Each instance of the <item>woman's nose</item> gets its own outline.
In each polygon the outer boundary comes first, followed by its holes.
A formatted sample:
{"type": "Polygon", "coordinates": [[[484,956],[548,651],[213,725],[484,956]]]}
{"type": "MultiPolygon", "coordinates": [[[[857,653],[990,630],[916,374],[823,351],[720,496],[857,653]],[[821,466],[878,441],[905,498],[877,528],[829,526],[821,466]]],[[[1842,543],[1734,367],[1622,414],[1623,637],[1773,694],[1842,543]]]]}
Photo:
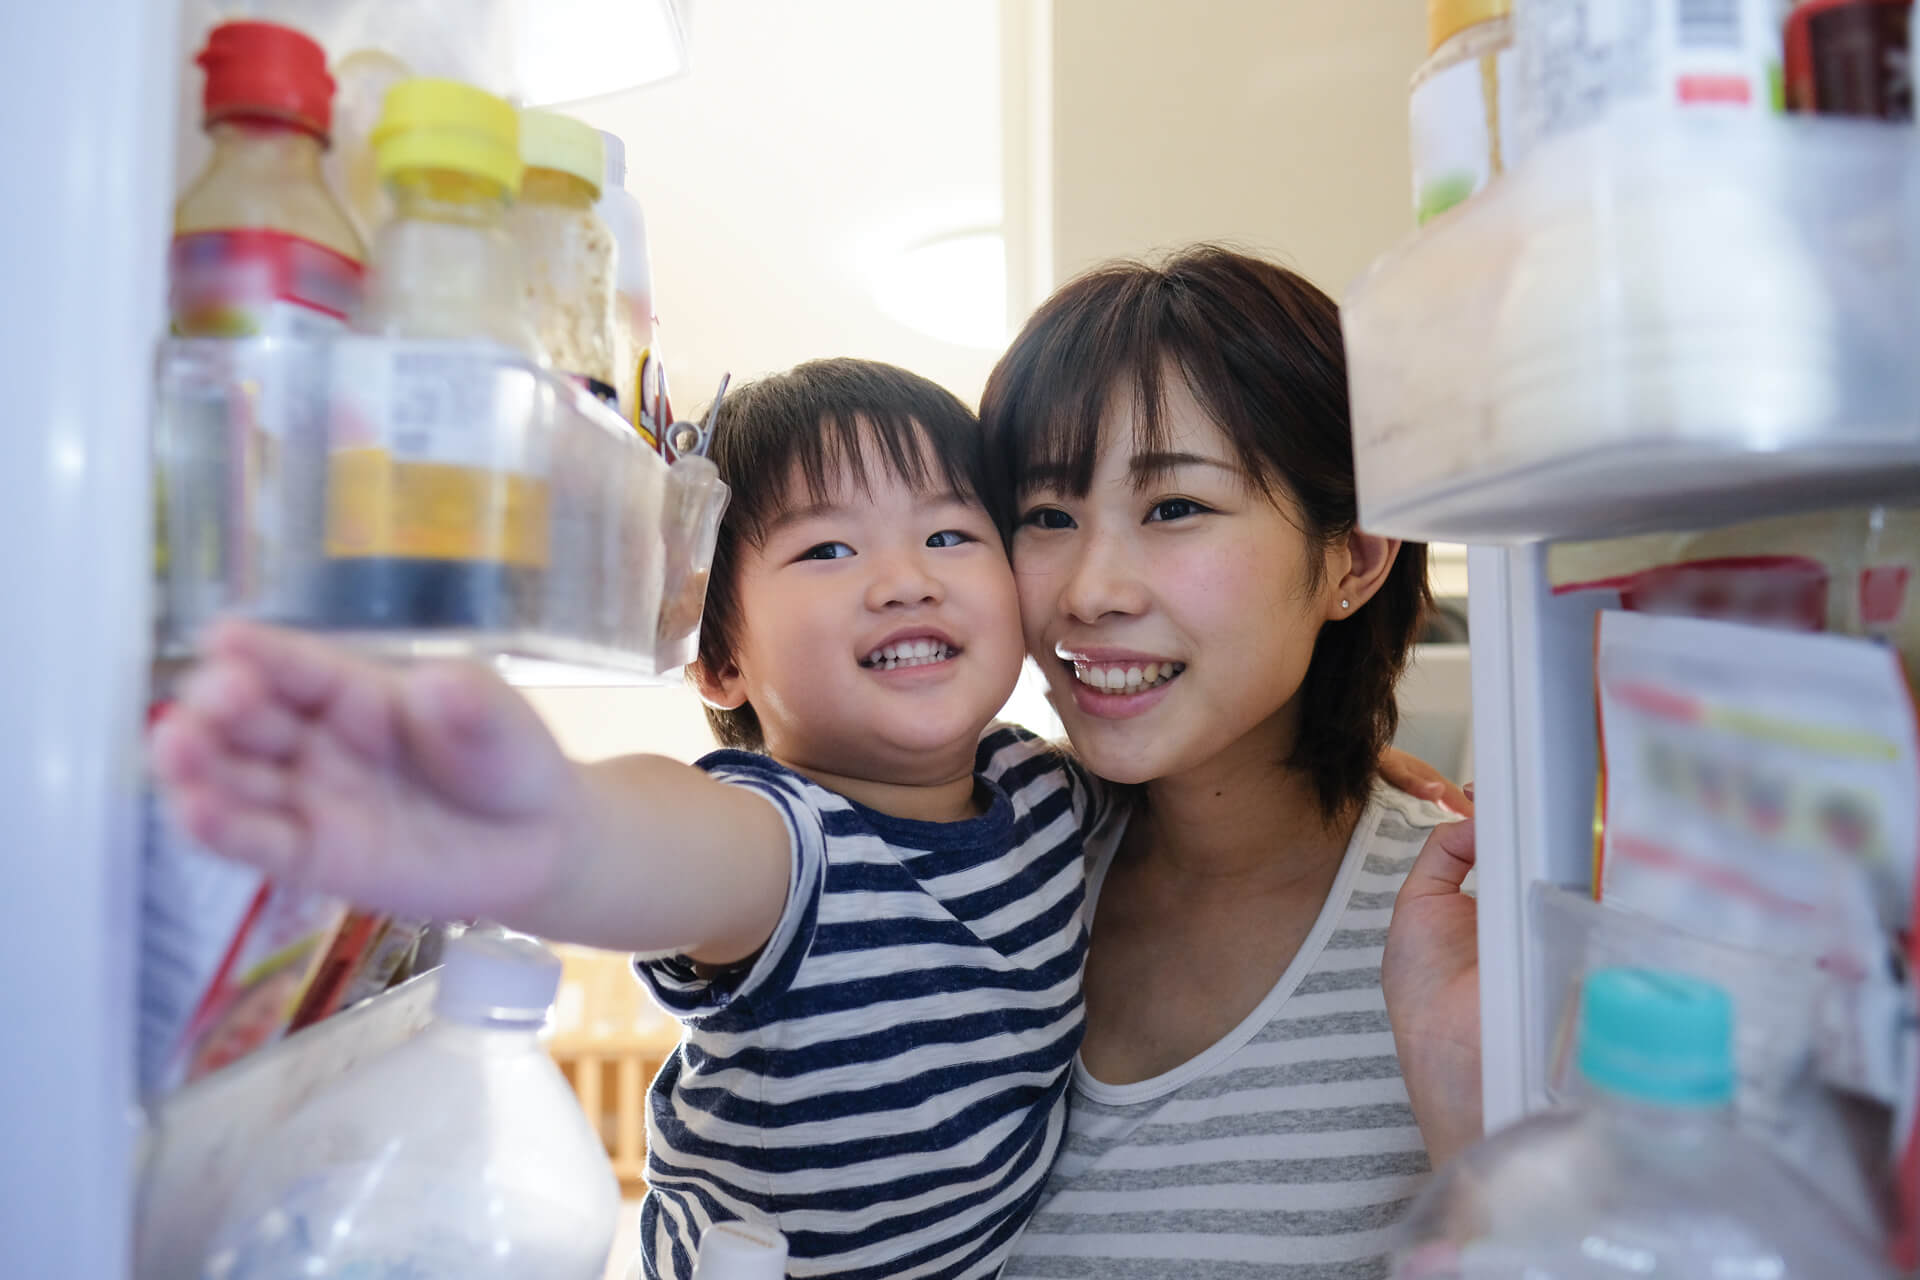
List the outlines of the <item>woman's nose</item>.
{"type": "Polygon", "coordinates": [[[1136,614],[1144,611],[1146,594],[1126,549],[1117,539],[1095,536],[1085,540],[1069,568],[1061,594],[1062,607],[1078,622],[1092,623],[1113,614],[1136,614]]]}

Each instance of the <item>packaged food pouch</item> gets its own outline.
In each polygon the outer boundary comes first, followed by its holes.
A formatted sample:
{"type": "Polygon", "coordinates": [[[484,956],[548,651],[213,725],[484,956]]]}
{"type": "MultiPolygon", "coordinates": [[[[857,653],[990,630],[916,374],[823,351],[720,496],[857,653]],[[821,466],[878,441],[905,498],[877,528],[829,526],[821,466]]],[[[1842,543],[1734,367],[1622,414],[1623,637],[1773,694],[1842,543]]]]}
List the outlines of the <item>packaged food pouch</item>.
{"type": "Polygon", "coordinates": [[[301,890],[273,884],[254,870],[220,859],[194,844],[165,811],[163,798],[150,787],[145,797],[137,1074],[143,1097],[161,1097],[281,1038],[347,914],[343,903],[301,890]]]}

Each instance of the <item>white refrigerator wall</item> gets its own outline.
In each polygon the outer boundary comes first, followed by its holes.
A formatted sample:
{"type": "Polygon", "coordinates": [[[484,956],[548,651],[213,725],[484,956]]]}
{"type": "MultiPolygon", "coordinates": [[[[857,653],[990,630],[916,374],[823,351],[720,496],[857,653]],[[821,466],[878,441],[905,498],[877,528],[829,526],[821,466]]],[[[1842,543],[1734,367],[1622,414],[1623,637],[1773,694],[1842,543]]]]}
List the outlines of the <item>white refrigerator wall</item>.
{"type": "Polygon", "coordinates": [[[135,1147],[133,1058],[139,732],[146,685],[152,569],[147,435],[153,346],[161,322],[177,36],[172,8],[147,0],[68,0],[0,5],[0,45],[10,56],[0,83],[0,146],[10,177],[0,223],[6,306],[0,313],[0,377],[9,405],[0,451],[8,552],[0,561],[0,808],[6,827],[0,894],[8,918],[0,932],[0,1037],[0,1243],[6,1275],[48,1280],[108,1280],[128,1273],[135,1147]]]}

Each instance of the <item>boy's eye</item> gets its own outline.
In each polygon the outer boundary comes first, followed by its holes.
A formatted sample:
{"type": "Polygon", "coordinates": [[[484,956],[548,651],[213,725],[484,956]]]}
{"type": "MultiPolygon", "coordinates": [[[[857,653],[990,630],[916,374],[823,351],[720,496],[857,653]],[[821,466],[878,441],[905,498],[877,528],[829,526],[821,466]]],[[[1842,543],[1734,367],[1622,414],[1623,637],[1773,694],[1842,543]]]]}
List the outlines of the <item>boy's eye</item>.
{"type": "Polygon", "coordinates": [[[1020,526],[1051,530],[1063,530],[1075,527],[1072,517],[1064,511],[1056,507],[1041,506],[1031,510],[1021,517],[1020,526]]]}
{"type": "Polygon", "coordinates": [[[856,553],[847,543],[833,541],[821,543],[809,548],[799,556],[797,560],[828,560],[849,557],[856,553]]]}
{"type": "Polygon", "coordinates": [[[1187,498],[1168,498],[1156,502],[1149,511],[1146,522],[1178,520],[1207,512],[1209,509],[1199,503],[1187,498]]]}
{"type": "Polygon", "coordinates": [[[926,541],[927,547],[944,548],[957,546],[977,540],[961,530],[942,530],[929,536],[926,541]]]}

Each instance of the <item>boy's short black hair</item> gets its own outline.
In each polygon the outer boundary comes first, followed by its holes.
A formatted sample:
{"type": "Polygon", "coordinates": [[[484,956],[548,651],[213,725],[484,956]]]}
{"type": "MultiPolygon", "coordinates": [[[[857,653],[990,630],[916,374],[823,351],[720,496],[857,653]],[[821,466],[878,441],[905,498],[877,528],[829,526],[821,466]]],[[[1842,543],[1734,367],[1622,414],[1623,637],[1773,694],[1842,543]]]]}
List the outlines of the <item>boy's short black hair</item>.
{"type": "MultiPolygon", "coordinates": [[[[954,395],[927,379],[892,365],[868,360],[841,358],[806,362],[784,373],[762,377],[729,393],[722,402],[708,454],[733,494],[718,531],[699,643],[698,659],[712,672],[726,668],[736,651],[742,625],[738,577],[742,552],[762,543],[775,516],[795,504],[830,502],[844,479],[866,490],[868,453],[880,460],[891,476],[916,489],[949,490],[984,502],[989,492],[984,445],[976,415],[954,395]]],[[[764,750],[763,730],[752,706],[730,710],[707,707],[708,722],[721,745],[748,750],[764,750]]],[[[1005,519],[995,510],[995,527],[1005,528],[1005,519]]]]}
{"type": "MultiPolygon", "coordinates": [[[[1136,452],[1164,452],[1166,374],[1183,377],[1202,408],[1221,427],[1246,474],[1272,497],[1287,499],[1312,544],[1324,548],[1356,529],[1357,505],[1344,349],[1337,305],[1297,273],[1221,246],[1200,244],[1155,264],[1125,261],[1098,267],[1063,286],[1036,311],[992,373],[982,399],[981,418],[993,466],[993,509],[1011,512],[1027,479],[1042,474],[1071,494],[1083,497],[1091,486],[1110,400],[1117,391],[1137,397],[1136,452]]],[[[1424,544],[1408,542],[1374,596],[1344,620],[1322,626],[1302,687],[1300,731],[1289,764],[1311,777],[1324,814],[1330,818],[1365,800],[1397,724],[1395,688],[1430,600],[1424,544]]]]}

